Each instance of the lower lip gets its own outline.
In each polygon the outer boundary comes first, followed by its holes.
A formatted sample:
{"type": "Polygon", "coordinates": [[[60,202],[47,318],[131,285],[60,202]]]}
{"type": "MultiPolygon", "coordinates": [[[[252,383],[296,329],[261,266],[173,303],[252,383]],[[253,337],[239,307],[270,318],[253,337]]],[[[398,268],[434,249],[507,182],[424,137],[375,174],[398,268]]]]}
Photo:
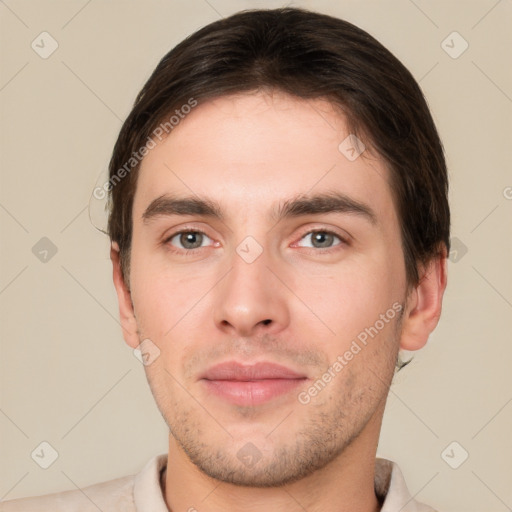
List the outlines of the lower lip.
{"type": "Polygon", "coordinates": [[[251,406],[264,403],[278,396],[291,392],[307,380],[306,378],[298,379],[269,379],[254,381],[213,380],[202,379],[209,391],[227,400],[236,405],[245,406],[251,406]]]}

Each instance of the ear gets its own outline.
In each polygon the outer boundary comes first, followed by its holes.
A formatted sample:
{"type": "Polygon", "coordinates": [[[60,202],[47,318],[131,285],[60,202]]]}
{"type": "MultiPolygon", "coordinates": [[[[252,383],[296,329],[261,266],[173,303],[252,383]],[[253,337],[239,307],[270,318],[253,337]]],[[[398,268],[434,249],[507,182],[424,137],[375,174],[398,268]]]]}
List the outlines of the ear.
{"type": "Polygon", "coordinates": [[[130,293],[126,285],[121,272],[120,257],[119,247],[117,242],[112,242],[111,247],[110,256],[113,266],[113,280],[118,298],[120,319],[124,338],[126,342],[130,347],[135,348],[139,347],[139,341],[137,325],[130,293]]]}
{"type": "Polygon", "coordinates": [[[426,267],[421,267],[419,284],[409,293],[406,310],[403,317],[400,348],[409,351],[414,351],[423,347],[427,342],[430,334],[437,326],[441,313],[443,296],[447,283],[447,252],[444,245],[439,255],[431,260],[426,267]]]}

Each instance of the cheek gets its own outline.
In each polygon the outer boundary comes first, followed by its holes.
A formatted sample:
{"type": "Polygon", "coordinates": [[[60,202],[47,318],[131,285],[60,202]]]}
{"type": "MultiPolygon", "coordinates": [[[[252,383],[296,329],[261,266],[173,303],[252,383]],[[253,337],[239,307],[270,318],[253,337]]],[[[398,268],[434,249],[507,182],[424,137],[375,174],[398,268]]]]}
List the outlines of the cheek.
{"type": "Polygon", "coordinates": [[[169,286],[168,280],[150,259],[133,252],[132,257],[132,272],[131,276],[132,296],[137,322],[141,335],[156,340],[160,340],[175,322],[174,318],[177,314],[176,304],[181,303],[180,288],[176,286],[169,286]]]}
{"type": "Polygon", "coordinates": [[[150,366],[146,367],[147,375],[154,378],[155,382],[168,381],[169,377],[165,372],[165,368],[174,375],[180,374],[183,362],[194,355],[198,348],[196,344],[207,324],[212,325],[212,311],[211,296],[207,296],[215,281],[212,276],[204,274],[184,275],[174,270],[153,264],[145,263],[140,258],[137,264],[137,272],[133,276],[133,300],[141,339],[149,338],[158,347],[161,357],[150,366]]]}
{"type": "Polygon", "coordinates": [[[190,295],[190,286],[176,275],[176,271],[171,272],[169,267],[160,255],[160,249],[151,248],[150,242],[143,239],[138,239],[134,232],[131,260],[131,275],[132,297],[136,310],[137,321],[140,328],[144,327],[144,334],[148,337],[152,336],[159,338],[169,330],[179,317],[181,305],[190,301],[184,301],[186,294],[190,295]]]}
{"type": "Polygon", "coordinates": [[[392,297],[396,295],[393,290],[395,287],[383,254],[364,256],[349,262],[342,262],[337,266],[330,267],[329,273],[325,272],[316,275],[303,273],[294,279],[294,289],[299,297],[303,297],[310,309],[326,322],[339,335],[348,335],[347,328],[364,324],[371,320],[375,321],[375,316],[384,311],[393,303],[392,297]]]}
{"type": "Polygon", "coordinates": [[[326,354],[331,364],[346,353],[352,368],[369,366],[378,368],[379,364],[371,362],[383,357],[392,359],[395,342],[395,327],[398,316],[396,310],[402,302],[401,278],[397,274],[389,250],[382,248],[339,267],[329,274],[305,275],[296,278],[294,282],[297,295],[305,298],[309,309],[315,316],[301,314],[296,316],[296,321],[303,324],[297,328],[300,332],[309,333],[310,339],[318,340],[320,331],[322,343],[318,344],[326,354]]]}
{"type": "Polygon", "coordinates": [[[155,342],[162,342],[169,337],[174,329],[187,312],[185,308],[190,309],[190,293],[188,300],[185,294],[181,293],[179,286],[169,286],[165,280],[161,279],[148,279],[134,290],[134,302],[136,309],[137,322],[142,335],[155,340],[155,342]]]}

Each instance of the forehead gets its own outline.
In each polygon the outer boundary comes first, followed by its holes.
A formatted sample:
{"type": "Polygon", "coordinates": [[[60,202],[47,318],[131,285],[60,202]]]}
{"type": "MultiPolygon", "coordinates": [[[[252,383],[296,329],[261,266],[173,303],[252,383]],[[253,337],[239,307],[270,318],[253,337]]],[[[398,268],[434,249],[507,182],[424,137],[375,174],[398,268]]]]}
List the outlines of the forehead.
{"type": "Polygon", "coordinates": [[[363,147],[353,147],[356,141],[348,130],[344,117],[325,100],[301,100],[282,93],[272,94],[252,93],[217,98],[197,106],[174,127],[167,138],[158,143],[145,157],[141,164],[133,208],[135,223],[139,221],[148,205],[164,194],[194,196],[213,199],[221,205],[226,216],[248,216],[262,213],[279,202],[300,195],[310,195],[336,190],[360,202],[371,202],[372,208],[385,221],[393,222],[394,210],[388,181],[389,171],[382,160],[365,149],[360,157],[354,158],[363,147]]]}

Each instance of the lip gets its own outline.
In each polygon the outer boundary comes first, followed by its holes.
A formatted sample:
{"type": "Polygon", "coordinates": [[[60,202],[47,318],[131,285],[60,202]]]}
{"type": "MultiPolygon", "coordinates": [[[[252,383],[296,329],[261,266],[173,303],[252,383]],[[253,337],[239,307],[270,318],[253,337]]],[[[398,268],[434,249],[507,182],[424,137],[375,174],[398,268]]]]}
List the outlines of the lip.
{"type": "Polygon", "coordinates": [[[279,396],[291,392],[307,380],[307,376],[284,366],[269,362],[261,362],[251,365],[246,365],[233,361],[218,364],[210,368],[202,375],[201,379],[208,391],[236,405],[247,406],[259,405],[279,396]]]}
{"type": "Polygon", "coordinates": [[[245,381],[271,379],[292,379],[305,378],[306,376],[284,366],[275,363],[267,362],[259,362],[251,365],[247,365],[234,361],[228,361],[213,366],[206,371],[201,377],[202,379],[213,380],[245,381]]]}

